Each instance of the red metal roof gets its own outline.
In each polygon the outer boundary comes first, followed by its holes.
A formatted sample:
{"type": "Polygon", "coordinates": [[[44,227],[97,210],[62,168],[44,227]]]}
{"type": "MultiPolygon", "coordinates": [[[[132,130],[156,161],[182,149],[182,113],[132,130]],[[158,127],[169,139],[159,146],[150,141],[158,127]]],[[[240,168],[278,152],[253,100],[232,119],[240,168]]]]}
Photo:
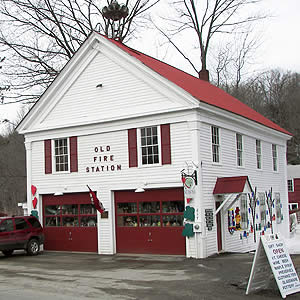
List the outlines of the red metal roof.
{"type": "Polygon", "coordinates": [[[238,176],[236,177],[229,177],[217,178],[217,180],[214,189],[213,194],[223,194],[242,193],[244,190],[244,188],[247,181],[249,185],[251,190],[252,190],[252,188],[249,181],[248,176],[238,176]]]}
{"type": "Polygon", "coordinates": [[[180,70],[154,58],[128,47],[117,41],[106,38],[130,55],[134,57],[159,74],[177,85],[189,93],[201,102],[203,102],[236,114],[261,124],[268,127],[289,135],[293,135],[287,131],[263,116],[248,106],[219,88],[206,81],[202,80],[180,70]]]}

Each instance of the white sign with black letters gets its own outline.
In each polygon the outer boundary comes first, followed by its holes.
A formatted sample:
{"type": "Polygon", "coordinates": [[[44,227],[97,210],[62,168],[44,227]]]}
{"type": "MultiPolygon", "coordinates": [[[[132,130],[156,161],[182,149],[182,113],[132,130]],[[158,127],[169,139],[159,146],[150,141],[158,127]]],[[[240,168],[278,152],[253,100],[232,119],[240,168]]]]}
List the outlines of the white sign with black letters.
{"type": "Polygon", "coordinates": [[[282,298],[286,298],[287,295],[300,292],[300,282],[292,261],[284,242],[283,239],[278,238],[274,235],[267,236],[261,236],[257,250],[255,255],[249,280],[246,293],[247,294],[251,292],[266,288],[267,284],[270,279],[271,271],[272,271],[281,294],[282,298]]]}

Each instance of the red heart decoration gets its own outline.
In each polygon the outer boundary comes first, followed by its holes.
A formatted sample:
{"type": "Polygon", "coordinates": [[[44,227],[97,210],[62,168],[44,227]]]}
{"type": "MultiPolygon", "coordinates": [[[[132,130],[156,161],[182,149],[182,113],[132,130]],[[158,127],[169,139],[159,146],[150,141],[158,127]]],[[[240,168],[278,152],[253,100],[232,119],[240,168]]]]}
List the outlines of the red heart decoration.
{"type": "Polygon", "coordinates": [[[36,193],[37,189],[33,184],[31,187],[31,190],[33,197],[36,193]]]}
{"type": "Polygon", "coordinates": [[[37,205],[38,200],[37,199],[35,196],[33,200],[32,199],[33,208],[35,209],[37,205]]]}
{"type": "Polygon", "coordinates": [[[183,184],[185,184],[186,178],[184,177],[181,178],[183,184]]]}

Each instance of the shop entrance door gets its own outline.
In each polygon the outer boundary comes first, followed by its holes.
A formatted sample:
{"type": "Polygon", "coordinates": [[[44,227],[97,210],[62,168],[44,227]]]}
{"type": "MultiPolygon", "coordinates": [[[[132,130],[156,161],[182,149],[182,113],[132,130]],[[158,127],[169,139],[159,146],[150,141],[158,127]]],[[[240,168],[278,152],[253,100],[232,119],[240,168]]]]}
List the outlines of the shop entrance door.
{"type": "MultiPolygon", "coordinates": [[[[217,228],[217,241],[218,251],[219,253],[222,249],[222,232],[221,223],[222,225],[221,218],[221,212],[220,210],[216,216],[217,228]]],[[[216,202],[216,210],[220,207],[221,203],[220,202],[216,202]]]]}
{"type": "Polygon", "coordinates": [[[45,241],[44,246],[45,250],[66,251],[93,252],[97,252],[98,247],[97,236],[97,216],[96,211],[90,200],[89,193],[75,193],[59,196],[47,195],[43,195],[43,221],[45,237],[45,241]]]}
{"type": "Polygon", "coordinates": [[[147,190],[143,193],[136,193],[133,191],[125,191],[115,192],[115,203],[117,252],[122,253],[169,254],[185,255],[185,239],[182,235],[183,227],[184,197],[182,188],[174,188],[172,189],[147,190]]]}

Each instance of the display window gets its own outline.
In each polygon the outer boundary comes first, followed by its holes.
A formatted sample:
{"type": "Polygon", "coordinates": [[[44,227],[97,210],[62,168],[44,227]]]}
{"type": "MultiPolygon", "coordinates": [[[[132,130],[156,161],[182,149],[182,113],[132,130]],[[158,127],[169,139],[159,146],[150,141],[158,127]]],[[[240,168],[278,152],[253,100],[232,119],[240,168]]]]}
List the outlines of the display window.
{"type": "Polygon", "coordinates": [[[276,216],[277,224],[280,224],[281,223],[283,219],[282,210],[282,206],[280,198],[280,193],[276,192],[278,193],[275,193],[275,200],[276,216]]]}
{"type": "Polygon", "coordinates": [[[117,203],[117,223],[118,227],[158,227],[179,226],[183,226],[184,201],[172,200],[165,201],[161,200],[159,201],[137,201],[117,203]]]}
{"type": "Polygon", "coordinates": [[[92,204],[58,204],[56,205],[45,205],[44,212],[45,227],[90,227],[97,226],[97,215],[96,210],[92,204]]]}
{"type": "Polygon", "coordinates": [[[262,193],[258,193],[259,205],[260,215],[261,223],[261,227],[263,230],[266,225],[267,227],[267,221],[266,223],[267,217],[266,210],[267,212],[266,202],[265,193],[261,192],[262,193]]]}
{"type": "Polygon", "coordinates": [[[248,229],[248,220],[249,218],[248,213],[247,196],[246,194],[241,194],[241,198],[240,196],[241,202],[240,216],[241,215],[240,221],[241,229],[246,230],[248,229]]]}

